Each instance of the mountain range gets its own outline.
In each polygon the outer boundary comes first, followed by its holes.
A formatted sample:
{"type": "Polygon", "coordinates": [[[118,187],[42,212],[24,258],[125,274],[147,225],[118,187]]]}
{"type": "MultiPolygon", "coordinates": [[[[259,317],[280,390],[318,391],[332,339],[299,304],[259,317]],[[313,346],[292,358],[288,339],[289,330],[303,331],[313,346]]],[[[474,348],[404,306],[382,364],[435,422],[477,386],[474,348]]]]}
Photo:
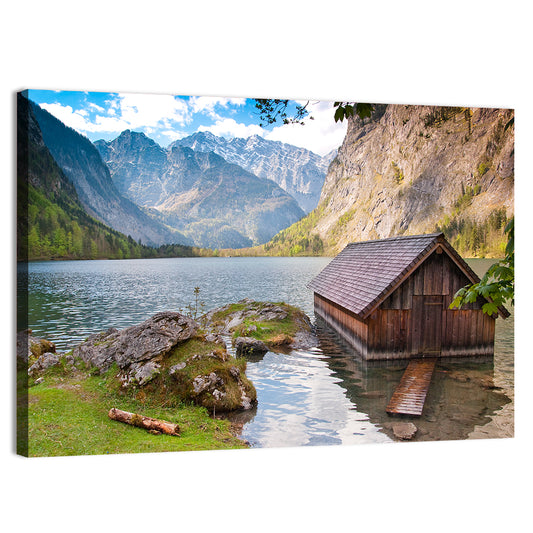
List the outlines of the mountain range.
{"type": "Polygon", "coordinates": [[[266,242],[276,233],[300,219],[305,215],[292,196],[271,180],[260,178],[214,153],[193,150],[175,143],[165,150],[143,133],[127,130],[112,141],[96,141],[95,144],[107,166],[114,183],[120,192],[167,226],[177,229],[193,241],[197,246],[213,248],[238,248],[266,242]]]}
{"type": "Polygon", "coordinates": [[[44,142],[42,133],[33,111],[34,107],[22,93],[18,93],[17,99],[17,257],[19,261],[42,259],[115,259],[181,255],[190,256],[194,254],[194,249],[180,245],[168,245],[158,250],[142,245],[131,237],[114,230],[89,214],[80,200],[74,184],[58,165],[44,142]]]}
{"type": "Polygon", "coordinates": [[[31,102],[24,117],[18,116],[19,125],[26,121],[28,152],[29,223],[37,225],[31,236],[41,250],[53,251],[70,249],[74,257],[94,257],[97,249],[114,257],[138,256],[137,244],[183,243],[212,248],[242,249],[238,254],[295,255],[337,254],[348,242],[402,235],[443,231],[454,247],[465,256],[501,256],[506,241],[502,230],[507,220],[514,215],[514,111],[509,109],[395,105],[375,105],[371,118],[349,117],[346,137],[331,163],[308,151],[256,137],[228,141],[203,131],[175,142],[165,149],[144,134],[126,130],[111,142],[97,140],[94,144],[31,102]],[[306,215],[294,198],[308,201],[305,211],[312,207],[311,195],[320,189],[319,204],[306,215]]]}
{"type": "Polygon", "coordinates": [[[196,151],[205,152],[213,152],[221,156],[227,161],[238,165],[259,177],[272,180],[295,199],[306,214],[317,206],[323,184],[329,165],[336,155],[336,149],[322,157],[306,149],[277,141],[268,140],[258,135],[254,135],[247,138],[235,138],[228,140],[223,137],[216,136],[208,131],[195,133],[172,143],[169,147],[180,146],[189,147],[196,151]]]}
{"type": "Polygon", "coordinates": [[[192,244],[184,235],[154,219],[141,210],[137,205],[120,194],[114,184],[108,169],[95,146],[86,138],[64,124],[48,112],[30,101],[31,111],[38,124],[44,143],[57,164],[74,186],[79,200],[88,214],[117,231],[149,245],[158,245],[171,243],[192,244]]]}

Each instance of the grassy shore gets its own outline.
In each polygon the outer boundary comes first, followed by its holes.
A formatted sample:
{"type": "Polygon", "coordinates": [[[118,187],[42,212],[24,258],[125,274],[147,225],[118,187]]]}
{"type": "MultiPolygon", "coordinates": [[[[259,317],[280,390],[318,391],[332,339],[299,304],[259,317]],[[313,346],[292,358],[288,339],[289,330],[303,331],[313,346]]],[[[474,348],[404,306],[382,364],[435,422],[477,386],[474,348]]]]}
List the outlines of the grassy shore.
{"type": "MultiPolygon", "coordinates": [[[[28,420],[28,425],[19,427],[21,439],[25,443],[23,431],[27,429],[28,449],[19,453],[31,456],[51,456],[244,448],[248,445],[234,434],[239,430],[226,421],[214,417],[222,412],[252,407],[258,397],[253,384],[246,376],[246,358],[228,354],[220,334],[228,331],[235,336],[253,336],[275,351],[289,349],[295,341],[310,333],[311,327],[308,317],[300,310],[284,303],[259,302],[245,300],[216,310],[200,318],[202,327],[155,359],[157,367],[147,381],[139,380],[123,366],[119,369],[116,359],[112,366],[95,366],[94,360],[76,355],[76,350],[63,355],[50,366],[33,366],[28,378],[28,366],[19,358],[19,392],[27,390],[27,395],[21,394],[19,404],[19,418],[28,420]],[[178,424],[181,436],[154,435],[143,429],[112,420],[107,415],[112,408],[178,424]]],[[[86,341],[88,353],[99,354],[99,349],[105,352],[116,339],[103,340],[97,336],[86,341]]],[[[42,352],[51,348],[41,339],[34,339],[28,365],[33,365],[42,352]]],[[[166,328],[160,335],[168,335],[166,328]]]]}
{"type": "Polygon", "coordinates": [[[92,376],[87,372],[79,371],[67,373],[57,367],[45,373],[43,382],[31,387],[33,380],[29,379],[28,402],[28,453],[29,457],[77,455],[224,449],[247,448],[246,444],[232,434],[229,421],[211,419],[206,408],[190,404],[180,404],[166,405],[160,398],[152,399],[141,390],[135,390],[124,393],[117,390],[113,374],[116,368],[103,375],[92,376]],[[108,419],[108,411],[113,407],[179,424],[181,436],[153,435],[145,430],[108,419]]]}

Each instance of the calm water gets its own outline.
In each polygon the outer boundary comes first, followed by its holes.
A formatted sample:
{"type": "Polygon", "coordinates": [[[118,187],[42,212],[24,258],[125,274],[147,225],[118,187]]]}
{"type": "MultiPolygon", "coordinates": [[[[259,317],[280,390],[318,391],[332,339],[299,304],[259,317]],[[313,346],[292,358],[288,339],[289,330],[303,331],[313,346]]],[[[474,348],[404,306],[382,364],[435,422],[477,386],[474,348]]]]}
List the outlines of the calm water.
{"type": "MultiPolygon", "coordinates": [[[[29,264],[29,326],[35,334],[53,340],[61,351],[69,349],[92,333],[112,327],[122,328],[139,323],[160,311],[181,309],[193,301],[193,287],[200,286],[200,298],[207,310],[248,297],[257,300],[282,301],[299,306],[314,320],[312,293],[304,286],[331,260],[327,258],[178,258],[145,260],[38,262],[29,264]]],[[[232,415],[232,420],[243,425],[242,436],[254,446],[287,446],[366,443],[391,441],[393,418],[386,416],[385,407],[407,363],[392,366],[367,364],[355,358],[351,350],[326,328],[318,324],[319,347],[309,351],[294,351],[289,354],[267,353],[263,358],[249,361],[247,372],[258,390],[258,407],[252,411],[232,415]]],[[[470,437],[498,437],[512,435],[514,369],[513,358],[514,332],[512,318],[497,321],[496,357],[481,362],[457,361],[438,365],[422,417],[415,422],[419,429],[415,440],[463,439],[470,437]]],[[[491,264],[491,260],[475,260],[469,263],[479,274],[491,264]]]]}

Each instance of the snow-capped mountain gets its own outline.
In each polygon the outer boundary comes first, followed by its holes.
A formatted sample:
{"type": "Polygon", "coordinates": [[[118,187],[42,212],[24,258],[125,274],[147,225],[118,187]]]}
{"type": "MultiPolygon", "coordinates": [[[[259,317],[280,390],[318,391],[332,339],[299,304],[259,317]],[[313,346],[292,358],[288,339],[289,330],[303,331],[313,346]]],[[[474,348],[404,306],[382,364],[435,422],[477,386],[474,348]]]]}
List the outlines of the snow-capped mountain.
{"type": "Polygon", "coordinates": [[[246,138],[235,138],[228,140],[222,137],[216,136],[209,132],[198,132],[190,136],[177,140],[168,147],[177,146],[188,147],[201,152],[214,152],[230,163],[236,164],[259,177],[271,180],[276,183],[296,200],[304,212],[308,213],[315,208],[318,202],[329,164],[336,155],[336,150],[322,157],[306,149],[276,141],[267,140],[257,135],[246,138]]]}
{"type": "Polygon", "coordinates": [[[206,153],[175,144],[165,150],[142,133],[127,130],[111,142],[99,141],[94,142],[109,170],[115,186],[125,196],[150,212],[152,216],[170,227],[183,233],[198,246],[214,248],[238,248],[266,242],[275,234],[300,219],[304,214],[293,197],[271,180],[260,178],[236,164],[230,163],[212,151],[206,153]]]}

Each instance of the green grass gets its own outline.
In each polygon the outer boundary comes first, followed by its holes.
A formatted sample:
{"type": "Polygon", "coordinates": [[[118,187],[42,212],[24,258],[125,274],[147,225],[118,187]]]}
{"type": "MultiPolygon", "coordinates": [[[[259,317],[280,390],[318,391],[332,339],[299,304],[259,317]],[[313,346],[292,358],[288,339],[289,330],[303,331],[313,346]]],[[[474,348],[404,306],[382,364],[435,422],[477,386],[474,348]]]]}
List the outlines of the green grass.
{"type": "Polygon", "coordinates": [[[237,312],[245,310],[249,307],[249,303],[234,303],[227,306],[227,308],[217,312],[213,314],[211,321],[212,325],[222,325],[224,321],[228,316],[237,312]]]}
{"type": "Polygon", "coordinates": [[[159,397],[153,398],[141,390],[133,390],[126,393],[121,392],[113,380],[114,368],[104,376],[90,376],[79,374],[64,376],[48,372],[43,383],[30,388],[28,394],[28,419],[29,425],[28,456],[51,456],[130,453],[245,448],[245,444],[231,434],[229,421],[210,419],[206,408],[172,401],[167,405],[159,397]],[[108,411],[113,407],[179,424],[181,431],[180,436],[152,435],[145,430],[108,419],[108,411]]]}
{"type": "MultiPolygon", "coordinates": [[[[259,320],[259,315],[253,315],[245,319],[241,325],[237,327],[233,333],[233,337],[244,336],[252,337],[262,341],[269,346],[275,346],[279,345],[290,344],[298,330],[305,326],[306,322],[304,313],[297,308],[289,305],[282,302],[273,304],[282,307],[287,311],[287,317],[281,320],[271,320],[265,321],[259,320]]],[[[259,308],[263,304],[260,302],[253,303],[259,308]]]]}

